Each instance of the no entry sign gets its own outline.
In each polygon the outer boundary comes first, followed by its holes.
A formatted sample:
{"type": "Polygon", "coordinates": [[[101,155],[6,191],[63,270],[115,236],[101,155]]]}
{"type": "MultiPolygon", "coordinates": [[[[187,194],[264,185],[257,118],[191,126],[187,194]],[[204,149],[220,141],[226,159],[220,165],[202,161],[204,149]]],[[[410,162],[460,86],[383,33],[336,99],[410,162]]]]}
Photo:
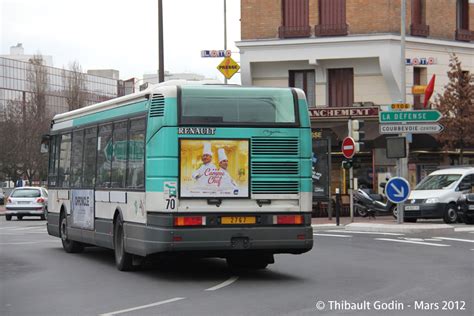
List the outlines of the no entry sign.
{"type": "Polygon", "coordinates": [[[342,152],[345,158],[349,159],[353,157],[355,153],[356,148],[354,139],[351,137],[345,137],[342,144],[342,152]]]}

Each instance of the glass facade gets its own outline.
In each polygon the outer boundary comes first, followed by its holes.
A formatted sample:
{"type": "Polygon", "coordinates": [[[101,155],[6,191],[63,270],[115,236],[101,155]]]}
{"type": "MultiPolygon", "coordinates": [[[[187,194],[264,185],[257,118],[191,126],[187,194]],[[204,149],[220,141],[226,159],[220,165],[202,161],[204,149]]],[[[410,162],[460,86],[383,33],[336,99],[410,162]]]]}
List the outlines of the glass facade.
{"type": "MultiPolygon", "coordinates": [[[[6,110],[8,106],[19,106],[33,97],[33,88],[28,79],[33,68],[31,63],[0,57],[0,121],[5,119],[6,110]]],[[[69,109],[67,101],[67,85],[74,72],[58,68],[42,66],[46,73],[47,82],[46,93],[46,115],[51,118],[56,114],[68,111],[69,109]]],[[[108,100],[123,95],[123,81],[86,74],[82,74],[84,81],[82,93],[83,97],[83,106],[89,105],[108,100]]]]}

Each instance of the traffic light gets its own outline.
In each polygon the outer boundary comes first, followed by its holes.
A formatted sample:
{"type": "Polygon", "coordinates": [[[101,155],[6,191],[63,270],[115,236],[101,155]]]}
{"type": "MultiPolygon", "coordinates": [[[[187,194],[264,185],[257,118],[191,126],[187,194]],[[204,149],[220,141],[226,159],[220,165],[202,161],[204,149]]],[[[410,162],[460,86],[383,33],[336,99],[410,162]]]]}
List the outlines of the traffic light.
{"type": "Polygon", "coordinates": [[[350,169],[353,165],[353,160],[351,159],[344,159],[342,162],[342,167],[345,169],[350,169]]]}
{"type": "Polygon", "coordinates": [[[365,137],[365,132],[360,129],[362,129],[364,125],[364,121],[360,120],[351,120],[351,118],[348,122],[348,126],[349,136],[353,138],[355,142],[355,153],[360,152],[361,148],[364,144],[363,141],[365,137]]]}

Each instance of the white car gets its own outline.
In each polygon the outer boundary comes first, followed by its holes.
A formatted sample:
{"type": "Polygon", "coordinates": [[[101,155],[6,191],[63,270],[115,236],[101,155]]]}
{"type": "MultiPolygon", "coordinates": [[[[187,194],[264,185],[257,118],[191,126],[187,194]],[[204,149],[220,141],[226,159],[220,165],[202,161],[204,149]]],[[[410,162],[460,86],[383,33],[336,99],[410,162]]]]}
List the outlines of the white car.
{"type": "Polygon", "coordinates": [[[12,216],[16,216],[20,220],[25,216],[40,216],[41,219],[46,219],[47,213],[47,209],[48,193],[46,189],[39,187],[20,187],[14,189],[11,193],[6,202],[6,211],[5,215],[7,221],[11,220],[12,216]]]}
{"type": "Polygon", "coordinates": [[[474,167],[454,167],[452,168],[438,170],[433,172],[421,181],[410,194],[403,207],[404,211],[404,222],[416,222],[417,218],[430,219],[441,218],[447,223],[453,223],[458,220],[457,205],[457,201],[463,193],[470,193],[474,185],[474,167]]]}

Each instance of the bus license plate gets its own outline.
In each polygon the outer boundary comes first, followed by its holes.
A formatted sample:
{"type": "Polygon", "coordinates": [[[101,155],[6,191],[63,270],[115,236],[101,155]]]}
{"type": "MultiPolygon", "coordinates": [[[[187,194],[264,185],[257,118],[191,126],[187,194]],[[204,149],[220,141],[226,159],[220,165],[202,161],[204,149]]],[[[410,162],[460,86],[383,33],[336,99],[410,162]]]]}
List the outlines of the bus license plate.
{"type": "Polygon", "coordinates": [[[256,218],[255,216],[247,217],[235,216],[231,216],[233,217],[221,217],[221,224],[231,225],[248,224],[256,224],[256,218]]]}
{"type": "Polygon", "coordinates": [[[407,205],[409,206],[405,206],[405,210],[419,210],[420,208],[419,206],[415,205],[407,205]]]}

